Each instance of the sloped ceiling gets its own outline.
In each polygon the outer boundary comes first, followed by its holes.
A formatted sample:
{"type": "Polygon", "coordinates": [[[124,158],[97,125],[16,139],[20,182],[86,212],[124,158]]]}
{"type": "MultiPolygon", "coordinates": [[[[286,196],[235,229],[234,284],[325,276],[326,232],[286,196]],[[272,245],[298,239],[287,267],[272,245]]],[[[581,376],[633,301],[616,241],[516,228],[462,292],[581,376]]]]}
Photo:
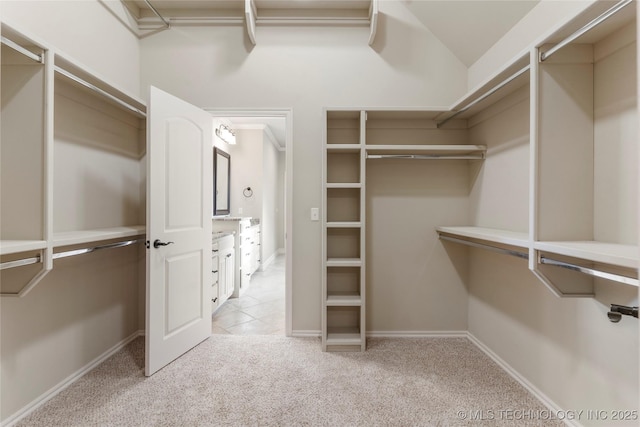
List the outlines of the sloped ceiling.
{"type": "Polygon", "coordinates": [[[477,60],[535,6],[540,0],[402,0],[409,10],[437,37],[453,52],[456,57],[468,67],[477,60]]]}

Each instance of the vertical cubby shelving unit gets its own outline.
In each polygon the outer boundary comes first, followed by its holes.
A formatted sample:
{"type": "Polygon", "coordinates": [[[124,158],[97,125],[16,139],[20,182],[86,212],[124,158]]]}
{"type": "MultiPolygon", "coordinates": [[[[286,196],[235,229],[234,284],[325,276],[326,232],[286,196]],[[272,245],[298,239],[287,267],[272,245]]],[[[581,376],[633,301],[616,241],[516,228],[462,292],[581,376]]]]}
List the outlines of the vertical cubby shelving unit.
{"type": "Polygon", "coordinates": [[[365,334],[365,262],[364,255],[365,235],[363,227],[365,219],[364,198],[365,192],[364,175],[365,171],[364,132],[365,113],[360,111],[334,110],[325,112],[325,140],[323,176],[323,195],[324,199],[323,226],[322,346],[323,350],[364,350],[366,345],[365,334]]]}
{"type": "MultiPolygon", "coordinates": [[[[367,309],[387,305],[385,296],[380,295],[373,301],[367,301],[367,290],[380,291],[379,286],[393,287],[395,293],[404,294],[403,287],[416,287],[415,277],[420,275],[419,268],[409,274],[413,279],[405,280],[389,257],[389,252],[421,253],[426,240],[418,236],[425,233],[430,234],[433,217],[414,225],[412,242],[406,242],[401,235],[393,231],[403,213],[399,209],[375,208],[376,214],[381,209],[394,217],[384,221],[385,233],[391,232],[391,241],[379,242],[387,237],[377,233],[373,224],[367,224],[369,205],[379,201],[386,206],[394,198],[369,196],[366,189],[369,169],[376,169],[372,176],[379,186],[383,176],[396,176],[396,184],[382,182],[383,192],[397,184],[401,186],[389,191],[399,194],[406,192],[405,184],[418,193],[420,184],[406,171],[406,161],[412,164],[409,169],[431,170],[425,176],[434,177],[441,171],[445,171],[444,176],[434,179],[433,188],[445,188],[444,192],[451,195],[462,187],[467,188],[466,180],[471,160],[483,161],[486,147],[481,144],[468,144],[468,131],[459,123],[453,124],[447,129],[438,129],[435,118],[442,114],[442,109],[350,109],[331,109],[325,112],[323,243],[322,332],[323,351],[360,351],[365,349],[368,323],[377,326],[375,321],[367,320],[367,309]],[[457,161],[455,165],[438,163],[443,160],[457,161]],[[454,192],[447,179],[454,176],[454,192]]],[[[459,198],[445,197],[444,205],[449,206],[458,205],[459,198]]],[[[411,203],[412,198],[400,197],[406,202],[411,203]]]]}
{"type": "Polygon", "coordinates": [[[87,252],[96,248],[124,246],[122,240],[145,234],[144,158],[146,147],[146,106],[144,102],[111,84],[79,63],[2,24],[2,115],[1,220],[0,255],[2,259],[2,295],[23,297],[53,268],[54,259],[87,252]]]}

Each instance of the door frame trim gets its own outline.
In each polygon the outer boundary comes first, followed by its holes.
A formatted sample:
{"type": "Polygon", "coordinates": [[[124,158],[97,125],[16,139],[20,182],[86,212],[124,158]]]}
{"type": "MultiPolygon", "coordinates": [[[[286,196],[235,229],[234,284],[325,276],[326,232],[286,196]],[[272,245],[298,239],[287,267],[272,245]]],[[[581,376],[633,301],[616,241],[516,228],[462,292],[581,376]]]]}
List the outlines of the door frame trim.
{"type": "Polygon", "coordinates": [[[293,270],[293,159],[293,108],[281,109],[219,108],[202,108],[214,117],[277,117],[285,119],[286,134],[285,149],[285,185],[286,189],[285,196],[285,310],[285,333],[288,337],[292,336],[292,307],[293,303],[292,292],[293,270]]]}

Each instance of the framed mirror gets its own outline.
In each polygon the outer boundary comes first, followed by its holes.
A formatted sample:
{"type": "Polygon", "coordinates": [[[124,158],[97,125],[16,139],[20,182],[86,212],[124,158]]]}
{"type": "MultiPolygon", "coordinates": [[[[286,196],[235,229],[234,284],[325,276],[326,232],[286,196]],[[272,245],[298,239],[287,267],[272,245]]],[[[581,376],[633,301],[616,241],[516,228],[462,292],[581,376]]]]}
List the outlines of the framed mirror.
{"type": "Polygon", "coordinates": [[[213,214],[214,216],[230,214],[230,155],[216,147],[214,147],[213,170],[214,170],[213,185],[214,189],[213,206],[213,214]]]}

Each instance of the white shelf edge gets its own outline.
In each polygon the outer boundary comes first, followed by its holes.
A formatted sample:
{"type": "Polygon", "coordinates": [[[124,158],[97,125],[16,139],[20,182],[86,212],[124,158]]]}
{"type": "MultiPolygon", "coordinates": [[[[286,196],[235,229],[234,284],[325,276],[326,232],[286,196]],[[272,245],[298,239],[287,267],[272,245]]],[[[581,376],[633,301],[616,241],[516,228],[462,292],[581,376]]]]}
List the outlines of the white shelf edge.
{"type": "Polygon", "coordinates": [[[352,222],[345,221],[342,221],[338,222],[327,222],[326,225],[327,228],[361,228],[362,226],[362,222],[358,221],[352,222]]]}
{"type": "Polygon", "coordinates": [[[358,258],[328,258],[326,262],[326,267],[357,267],[362,266],[362,260],[358,258]]]}
{"type": "Polygon", "coordinates": [[[144,235],[146,232],[146,226],[142,225],[135,226],[119,227],[97,229],[54,233],[53,242],[53,246],[57,247],[94,242],[144,235]]]}
{"type": "Polygon", "coordinates": [[[527,233],[481,227],[469,226],[464,226],[448,227],[444,226],[435,228],[439,232],[461,237],[481,240],[508,245],[525,249],[529,249],[529,238],[527,233]]]}
{"type": "Polygon", "coordinates": [[[47,246],[47,242],[44,240],[0,240],[0,255],[4,255],[18,253],[28,251],[45,249],[47,246]]]}
{"type": "Polygon", "coordinates": [[[338,189],[342,189],[340,188],[347,189],[358,189],[362,188],[362,184],[360,183],[326,183],[326,188],[331,189],[331,188],[338,189]]]}
{"type": "Polygon", "coordinates": [[[484,145],[463,145],[459,144],[443,145],[387,145],[367,144],[365,147],[366,150],[387,151],[397,150],[398,151],[409,151],[430,153],[433,152],[457,152],[455,153],[464,152],[484,152],[488,148],[484,145]]]}
{"type": "Polygon", "coordinates": [[[534,249],[575,258],[622,267],[636,269],[640,263],[638,246],[599,242],[595,241],[546,241],[542,242],[534,242],[534,249]]]}
{"type": "Polygon", "coordinates": [[[362,300],[360,295],[329,295],[326,299],[326,306],[362,306],[362,300]]]}

